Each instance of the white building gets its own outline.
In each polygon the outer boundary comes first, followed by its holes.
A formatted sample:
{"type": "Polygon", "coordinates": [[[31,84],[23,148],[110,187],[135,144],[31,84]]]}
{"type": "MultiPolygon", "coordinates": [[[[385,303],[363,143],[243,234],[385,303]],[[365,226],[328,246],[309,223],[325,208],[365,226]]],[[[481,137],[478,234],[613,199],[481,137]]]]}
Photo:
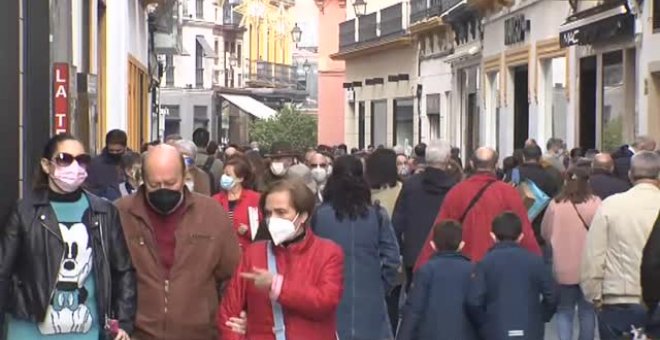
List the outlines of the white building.
{"type": "Polygon", "coordinates": [[[364,148],[368,145],[379,145],[412,147],[419,142],[419,94],[417,84],[417,51],[413,46],[413,40],[409,30],[410,7],[408,2],[401,2],[394,0],[380,0],[373,7],[370,1],[367,14],[356,18],[353,6],[347,6],[347,21],[340,23],[339,51],[330,57],[337,60],[345,60],[346,73],[344,86],[346,95],[345,122],[345,143],[350,147],[364,148]]]}
{"type": "Polygon", "coordinates": [[[560,46],[558,36],[560,26],[571,9],[567,1],[524,0],[515,2],[511,7],[506,7],[484,19],[482,79],[483,87],[482,109],[479,114],[478,144],[489,145],[498,148],[502,155],[511,155],[515,148],[521,148],[528,138],[536,139],[542,146],[549,137],[557,137],[567,141],[569,145],[574,145],[574,136],[567,131],[573,131],[574,125],[570,113],[575,102],[569,99],[568,80],[568,51],[560,46]]]}
{"type": "Polygon", "coordinates": [[[181,19],[178,23],[178,49],[169,52],[164,55],[165,65],[165,73],[162,83],[160,102],[164,116],[164,137],[175,134],[180,135],[184,138],[191,139],[194,130],[201,127],[210,130],[214,139],[217,135],[218,127],[221,122],[216,113],[213,85],[224,80],[225,71],[220,66],[224,59],[224,42],[221,34],[216,34],[214,30],[218,24],[222,24],[223,9],[217,6],[217,1],[211,0],[184,0],[178,8],[178,14],[181,19]]]}

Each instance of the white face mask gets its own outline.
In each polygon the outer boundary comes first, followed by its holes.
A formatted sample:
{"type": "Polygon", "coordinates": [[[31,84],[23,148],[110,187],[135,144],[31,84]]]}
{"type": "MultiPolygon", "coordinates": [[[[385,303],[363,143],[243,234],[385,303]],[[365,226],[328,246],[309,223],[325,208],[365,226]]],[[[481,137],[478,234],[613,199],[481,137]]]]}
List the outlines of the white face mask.
{"type": "Polygon", "coordinates": [[[185,184],[188,189],[190,192],[194,192],[194,181],[190,180],[186,180],[185,184]]]}
{"type": "Polygon", "coordinates": [[[327,180],[328,172],[324,169],[320,167],[316,167],[311,170],[311,174],[314,180],[318,183],[323,183],[327,180]]]}
{"type": "Polygon", "coordinates": [[[272,162],[270,166],[270,169],[272,173],[276,176],[283,176],[286,172],[286,170],[283,162],[272,162]]]}
{"type": "Polygon", "coordinates": [[[292,238],[296,231],[296,226],[294,222],[298,218],[299,214],[297,214],[293,221],[287,219],[276,217],[270,217],[268,220],[268,229],[272,238],[273,242],[276,246],[292,238]]]}

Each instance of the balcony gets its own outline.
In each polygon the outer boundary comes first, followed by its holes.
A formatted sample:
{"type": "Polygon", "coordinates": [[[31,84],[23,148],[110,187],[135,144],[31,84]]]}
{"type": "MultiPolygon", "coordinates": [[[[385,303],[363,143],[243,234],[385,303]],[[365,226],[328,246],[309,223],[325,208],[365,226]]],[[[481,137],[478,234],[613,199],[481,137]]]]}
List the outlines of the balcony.
{"type": "Polygon", "coordinates": [[[353,53],[374,48],[381,49],[387,45],[403,43],[410,44],[410,37],[406,35],[408,16],[403,15],[404,8],[403,3],[399,3],[376,12],[365,15],[361,17],[340,23],[339,30],[339,53],[333,55],[333,58],[342,59],[344,54],[353,54],[353,53]]]}
{"type": "Polygon", "coordinates": [[[444,3],[449,3],[447,4],[454,2],[458,3],[459,1],[452,0],[448,1],[438,0],[411,0],[411,8],[410,21],[411,25],[425,20],[429,18],[440,16],[445,8],[449,7],[444,7],[444,3]]]}
{"type": "Polygon", "coordinates": [[[290,65],[259,61],[250,61],[249,69],[249,73],[247,77],[247,82],[250,83],[250,86],[263,87],[292,88],[296,86],[296,77],[295,68],[290,65]]]}
{"type": "Polygon", "coordinates": [[[233,29],[237,30],[240,29],[240,25],[243,17],[240,13],[238,13],[233,9],[237,6],[226,1],[223,7],[223,12],[222,23],[223,29],[233,29]]]}

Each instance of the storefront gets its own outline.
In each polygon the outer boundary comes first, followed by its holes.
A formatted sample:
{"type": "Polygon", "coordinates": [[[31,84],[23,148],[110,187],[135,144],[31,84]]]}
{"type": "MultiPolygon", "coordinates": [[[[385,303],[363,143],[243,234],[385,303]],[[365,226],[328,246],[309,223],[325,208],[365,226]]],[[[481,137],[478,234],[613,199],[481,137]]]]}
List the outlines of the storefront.
{"type": "Polygon", "coordinates": [[[451,66],[452,73],[451,92],[452,100],[447,110],[452,113],[448,122],[449,130],[448,139],[452,145],[460,146],[464,158],[468,158],[476,148],[488,142],[480,134],[480,127],[488,122],[482,122],[480,97],[481,87],[481,70],[483,30],[481,22],[482,18],[479,12],[468,5],[466,1],[461,1],[443,14],[444,21],[449,24],[454,33],[454,47],[453,54],[446,56],[443,61],[451,66]]]}
{"type": "Polygon", "coordinates": [[[569,11],[568,2],[556,1],[530,1],[516,4],[508,10],[493,14],[485,20],[482,76],[484,87],[482,102],[484,106],[481,117],[486,124],[481,125],[480,133],[486,144],[495,146],[502,155],[511,155],[516,148],[521,148],[529,137],[535,139],[543,146],[551,136],[571,141],[569,119],[571,108],[568,87],[569,70],[568,65],[569,55],[567,49],[562,48],[557,37],[559,27],[563,21],[562,16],[569,11]]]}
{"type": "Polygon", "coordinates": [[[603,4],[579,11],[567,18],[566,22],[560,27],[559,41],[563,47],[573,46],[575,56],[570,67],[575,69],[575,77],[571,77],[569,87],[573,89],[572,93],[578,103],[574,122],[576,126],[575,144],[585,148],[594,148],[606,151],[611,151],[633,140],[639,129],[638,80],[637,60],[638,56],[638,47],[635,41],[635,8],[628,7],[635,1],[609,1],[603,4]]]}

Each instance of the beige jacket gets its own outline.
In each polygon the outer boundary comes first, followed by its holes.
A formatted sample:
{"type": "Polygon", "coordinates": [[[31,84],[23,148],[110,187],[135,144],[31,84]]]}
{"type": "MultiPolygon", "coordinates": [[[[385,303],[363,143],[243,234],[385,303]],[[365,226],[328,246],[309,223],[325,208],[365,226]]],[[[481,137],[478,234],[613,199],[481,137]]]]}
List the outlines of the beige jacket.
{"type": "Polygon", "coordinates": [[[600,301],[604,304],[632,304],[641,303],[640,267],[643,249],[655,222],[660,208],[660,190],[657,186],[649,184],[638,184],[628,191],[623,193],[614,195],[606,199],[598,210],[591,224],[587,237],[586,245],[581,268],[581,286],[587,301],[600,301]]]}

